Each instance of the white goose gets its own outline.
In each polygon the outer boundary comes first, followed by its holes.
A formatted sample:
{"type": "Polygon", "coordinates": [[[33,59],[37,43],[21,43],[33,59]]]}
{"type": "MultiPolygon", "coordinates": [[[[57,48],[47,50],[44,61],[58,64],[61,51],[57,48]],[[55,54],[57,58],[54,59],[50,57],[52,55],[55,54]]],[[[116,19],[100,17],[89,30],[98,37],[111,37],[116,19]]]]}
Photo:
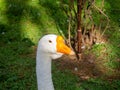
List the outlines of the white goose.
{"type": "Polygon", "coordinates": [[[37,80],[38,90],[54,90],[53,81],[52,83],[51,67],[51,61],[52,59],[56,59],[60,57],[64,54],[68,54],[73,55],[74,53],[71,49],[64,44],[64,39],[60,36],[59,36],[52,34],[48,34],[50,35],[45,35],[45,36],[41,38],[38,44],[37,52],[36,61],[36,68],[37,80]]]}

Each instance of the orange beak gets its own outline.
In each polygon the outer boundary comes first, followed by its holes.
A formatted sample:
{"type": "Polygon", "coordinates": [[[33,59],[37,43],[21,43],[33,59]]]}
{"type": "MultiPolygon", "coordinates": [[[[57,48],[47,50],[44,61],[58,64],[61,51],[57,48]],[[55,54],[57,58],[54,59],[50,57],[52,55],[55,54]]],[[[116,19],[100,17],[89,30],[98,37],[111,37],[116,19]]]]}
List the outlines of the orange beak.
{"type": "Polygon", "coordinates": [[[74,55],[74,53],[66,44],[65,46],[64,40],[61,36],[57,36],[57,41],[56,39],[57,45],[56,44],[57,49],[57,53],[58,52],[65,54],[74,55]]]}

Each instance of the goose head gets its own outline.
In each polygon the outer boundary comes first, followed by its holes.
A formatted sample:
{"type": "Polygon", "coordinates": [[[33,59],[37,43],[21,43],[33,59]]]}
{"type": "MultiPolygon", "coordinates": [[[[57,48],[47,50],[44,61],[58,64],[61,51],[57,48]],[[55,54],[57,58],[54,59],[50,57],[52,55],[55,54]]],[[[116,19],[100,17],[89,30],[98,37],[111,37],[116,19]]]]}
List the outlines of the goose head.
{"type": "Polygon", "coordinates": [[[64,39],[60,36],[55,35],[51,34],[47,35],[45,35],[45,36],[41,38],[38,45],[39,49],[40,52],[45,54],[52,59],[56,59],[60,57],[64,54],[66,54],[73,55],[74,53],[66,44],[65,46],[65,42],[64,39]]]}

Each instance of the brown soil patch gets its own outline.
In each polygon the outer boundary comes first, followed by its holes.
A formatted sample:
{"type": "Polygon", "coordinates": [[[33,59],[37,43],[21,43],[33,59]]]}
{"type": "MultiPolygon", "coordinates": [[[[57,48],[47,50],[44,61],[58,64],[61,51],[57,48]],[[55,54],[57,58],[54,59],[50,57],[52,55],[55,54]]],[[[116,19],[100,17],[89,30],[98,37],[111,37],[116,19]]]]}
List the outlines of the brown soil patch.
{"type": "Polygon", "coordinates": [[[85,80],[91,78],[95,78],[99,77],[103,78],[104,76],[104,78],[110,80],[108,79],[113,79],[118,78],[116,79],[120,78],[120,76],[115,77],[117,76],[116,75],[106,76],[107,69],[104,67],[101,66],[103,65],[98,65],[101,63],[97,63],[100,61],[97,62],[95,56],[92,54],[88,54],[90,55],[83,55],[82,60],[78,61],[75,56],[64,56],[61,58],[57,60],[53,60],[53,63],[55,63],[58,69],[63,70],[68,70],[72,72],[74,74],[78,76],[82,79],[85,80]]]}
{"type": "MultiPolygon", "coordinates": [[[[88,53],[90,54],[83,54],[82,56],[82,60],[78,61],[75,56],[70,56],[64,55],[63,57],[56,60],[53,60],[53,64],[54,62],[58,69],[59,69],[63,71],[66,70],[68,70],[74,74],[78,76],[83,80],[85,80],[91,78],[99,78],[97,77],[103,78],[108,80],[119,79],[120,81],[120,67],[119,69],[111,70],[112,71],[112,75],[111,73],[108,68],[107,68],[103,65],[106,61],[101,58],[96,58],[94,54],[92,53],[88,53]]],[[[35,59],[36,53],[36,46],[32,47],[32,48],[34,52],[30,54],[26,55],[25,54],[25,58],[27,56],[35,59]]],[[[118,60],[119,62],[120,60],[120,59],[118,60]]],[[[104,57],[103,55],[102,57],[104,57]]]]}

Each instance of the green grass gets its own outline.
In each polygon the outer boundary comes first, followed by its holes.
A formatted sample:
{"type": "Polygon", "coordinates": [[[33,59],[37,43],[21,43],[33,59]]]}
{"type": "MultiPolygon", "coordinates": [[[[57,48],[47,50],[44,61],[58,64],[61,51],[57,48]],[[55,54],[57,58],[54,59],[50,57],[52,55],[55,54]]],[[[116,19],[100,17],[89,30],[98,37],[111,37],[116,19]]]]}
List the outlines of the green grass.
{"type": "MultiPolygon", "coordinates": [[[[107,43],[99,45],[97,45],[93,46],[93,53],[94,51],[97,57],[102,57],[100,58],[104,59],[108,61],[102,64],[104,64],[109,68],[120,68],[120,63],[116,61],[119,59],[120,59],[120,45],[119,47],[120,43],[120,5],[116,3],[120,3],[120,1],[116,0],[114,2],[111,0],[105,0],[104,11],[109,18],[110,20],[110,25],[108,29],[106,30],[105,34],[107,37],[107,43]],[[103,48],[105,50],[106,48],[106,52],[102,52],[103,48]]],[[[96,3],[96,5],[100,8],[102,2],[100,1],[102,0],[97,0],[96,3]]],[[[96,13],[95,17],[96,16],[95,18],[94,16],[96,23],[99,23],[99,20],[97,20],[99,16],[99,14],[98,16],[96,12],[95,15],[96,13]]]]}
{"type": "MultiPolygon", "coordinates": [[[[36,65],[35,56],[31,56],[35,52],[33,47],[38,45],[37,44],[39,38],[45,34],[50,33],[61,34],[67,35],[67,18],[65,14],[61,9],[60,7],[59,0],[0,0],[0,90],[36,90],[37,88],[36,80],[35,65],[36,65]]],[[[120,86],[120,82],[119,80],[115,80],[110,83],[103,80],[96,79],[92,79],[83,81],[78,78],[78,77],[74,75],[69,71],[59,71],[53,63],[53,79],[55,87],[56,90],[118,90],[120,86]]],[[[115,23],[115,24],[111,29],[111,30],[115,30],[114,32],[108,31],[107,33],[112,36],[110,36],[110,41],[111,41],[110,45],[108,44],[109,51],[113,51],[114,52],[109,55],[109,59],[120,56],[119,51],[119,47],[115,47],[114,45],[118,45],[120,36],[118,32],[119,26],[117,29],[116,22],[118,25],[118,21],[116,21],[116,19],[120,14],[115,16],[115,15],[110,12],[107,14],[110,14],[112,19],[115,23]]],[[[111,0],[109,0],[108,6],[113,6],[110,4],[112,4],[111,0]]],[[[119,6],[115,6],[115,2],[113,7],[117,7],[119,6]]]]}
{"type": "MultiPolygon", "coordinates": [[[[34,90],[36,87],[35,70],[35,60],[29,57],[21,57],[20,55],[22,51],[24,52],[26,50],[25,47],[21,49],[22,48],[13,48],[10,46],[4,46],[6,47],[1,47],[0,50],[0,60],[1,58],[0,63],[0,89],[3,90],[24,90],[29,89],[34,90]]],[[[14,45],[16,44],[11,44],[14,45]]]]}
{"type": "MultiPolygon", "coordinates": [[[[91,79],[87,81],[83,81],[81,85],[81,87],[84,88],[80,90],[119,90],[120,81],[118,80],[111,82],[112,83],[99,79],[91,79]]],[[[78,90],[79,90],[79,89],[78,88],[78,90]]]]}
{"type": "MultiPolygon", "coordinates": [[[[0,27],[1,31],[0,32],[5,32],[5,35],[2,35],[1,39],[2,38],[9,39],[7,38],[15,39],[13,38],[18,39],[20,40],[26,38],[30,39],[33,43],[36,43],[42,35],[50,33],[53,33],[58,34],[58,30],[55,22],[54,19],[49,16],[46,11],[44,7],[39,4],[39,0],[31,1],[33,0],[26,0],[28,1],[20,0],[5,0],[1,0],[0,5],[1,5],[0,10],[1,13],[0,14],[1,19],[0,22],[0,27]],[[7,35],[8,34],[10,35],[7,35]],[[16,38],[17,37],[19,38],[16,38]]],[[[8,41],[7,39],[6,41],[8,41]]]]}

